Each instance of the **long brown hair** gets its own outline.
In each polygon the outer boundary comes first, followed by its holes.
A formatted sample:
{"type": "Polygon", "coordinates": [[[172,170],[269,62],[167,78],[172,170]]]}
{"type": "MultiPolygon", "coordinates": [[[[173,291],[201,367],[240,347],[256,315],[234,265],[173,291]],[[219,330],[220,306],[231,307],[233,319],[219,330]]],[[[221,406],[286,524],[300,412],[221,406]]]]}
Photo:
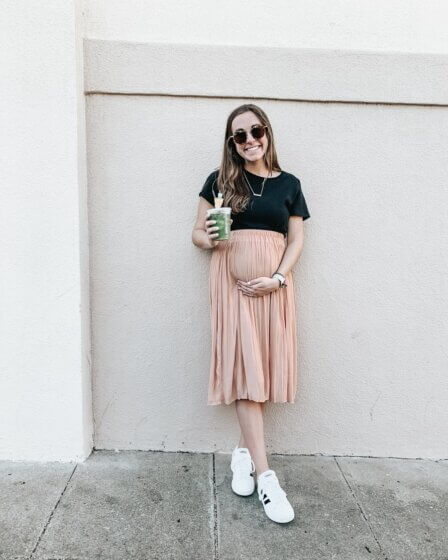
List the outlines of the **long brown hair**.
{"type": "Polygon", "coordinates": [[[266,132],[267,136],[268,144],[266,152],[263,157],[269,173],[276,171],[281,171],[278,161],[274,143],[273,131],[266,113],[259,107],[253,104],[243,104],[234,109],[228,117],[226,126],[222,159],[217,178],[217,184],[219,191],[223,193],[224,205],[232,207],[232,212],[237,213],[245,210],[250,199],[250,190],[243,178],[244,160],[237,151],[234,144],[233,139],[228,139],[232,134],[231,126],[234,118],[238,115],[250,111],[256,115],[262,124],[267,126],[266,132]]]}

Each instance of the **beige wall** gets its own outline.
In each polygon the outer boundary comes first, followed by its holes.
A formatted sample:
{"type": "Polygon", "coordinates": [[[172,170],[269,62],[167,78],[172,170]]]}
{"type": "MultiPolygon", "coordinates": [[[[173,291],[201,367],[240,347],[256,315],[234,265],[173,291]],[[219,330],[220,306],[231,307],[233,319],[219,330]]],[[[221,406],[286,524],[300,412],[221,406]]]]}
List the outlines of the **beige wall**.
{"type": "MultiPolygon", "coordinates": [[[[288,0],[265,0],[232,0],[220,1],[191,0],[184,2],[171,0],[85,0],[86,34],[88,38],[145,42],[156,42],[211,45],[218,44],[227,45],[272,46],[291,48],[312,48],[414,52],[448,53],[448,37],[446,31],[446,23],[448,16],[448,4],[443,0],[288,0]]],[[[252,63],[242,52],[239,63],[252,63]]]]}
{"type": "Polygon", "coordinates": [[[88,245],[86,191],[85,130],[81,17],[78,4],[72,1],[31,2],[14,0],[1,2],[0,37],[2,85],[0,92],[1,121],[0,206],[1,269],[0,318],[0,458],[23,460],[84,460],[92,449],[92,416],[90,362],[90,320],[88,282],[88,245]]]}
{"type": "Polygon", "coordinates": [[[236,104],[252,98],[268,111],[274,127],[281,165],[301,178],[313,218],[306,222],[305,250],[296,268],[300,367],[299,397],[295,406],[267,406],[266,434],[269,451],[436,457],[447,457],[446,314],[447,310],[446,203],[447,69],[446,2],[366,2],[350,1],[214,2],[51,0],[39,3],[4,0],[0,22],[1,90],[0,235],[2,240],[0,322],[0,459],[82,461],[96,447],[206,451],[231,449],[239,437],[234,407],[206,407],[210,342],[207,288],[209,255],[190,244],[200,186],[211,168],[219,163],[224,118],[236,104]],[[86,156],[84,89],[87,95],[88,151],[86,156]],[[86,80],[83,84],[83,36],[85,43],[86,80]]]}
{"type": "Polygon", "coordinates": [[[92,320],[94,350],[95,446],[104,448],[230,451],[239,435],[234,407],[206,407],[210,349],[208,294],[209,253],[192,246],[191,237],[200,188],[209,171],[219,163],[226,115],[252,91],[272,119],[281,167],[299,176],[313,217],[305,223],[305,248],[295,272],[297,294],[300,379],[296,405],[267,405],[266,434],[270,452],[419,457],[446,457],[447,387],[445,382],[447,325],[446,247],[447,161],[442,157],[448,138],[447,92],[443,88],[448,58],[355,52],[312,52],[299,49],[258,49],[127,43],[91,40],[86,43],[86,90],[88,94],[88,134],[92,277],[92,320]],[[264,67],[263,75],[248,66],[245,81],[231,62],[244,56],[264,67]]]}

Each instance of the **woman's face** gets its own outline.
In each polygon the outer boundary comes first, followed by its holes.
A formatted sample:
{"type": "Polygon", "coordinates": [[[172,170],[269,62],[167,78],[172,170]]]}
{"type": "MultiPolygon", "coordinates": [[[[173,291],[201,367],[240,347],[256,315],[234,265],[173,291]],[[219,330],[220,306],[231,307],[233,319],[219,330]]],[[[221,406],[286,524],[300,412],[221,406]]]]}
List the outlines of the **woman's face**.
{"type": "Polygon", "coordinates": [[[238,144],[234,142],[233,137],[230,141],[234,143],[237,153],[247,161],[249,162],[253,162],[262,158],[266,152],[268,145],[268,140],[265,129],[265,135],[259,139],[254,139],[250,133],[249,133],[252,126],[257,124],[260,125],[262,124],[258,117],[251,111],[246,112],[238,115],[233,119],[231,127],[233,135],[236,131],[241,129],[246,131],[247,135],[246,142],[242,144],[238,144]]]}

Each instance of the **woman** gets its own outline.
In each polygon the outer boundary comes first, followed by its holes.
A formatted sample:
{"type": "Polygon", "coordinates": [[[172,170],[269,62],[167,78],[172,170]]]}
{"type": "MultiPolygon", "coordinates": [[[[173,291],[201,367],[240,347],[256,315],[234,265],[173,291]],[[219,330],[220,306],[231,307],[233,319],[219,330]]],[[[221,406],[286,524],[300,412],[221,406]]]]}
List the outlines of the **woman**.
{"type": "Polygon", "coordinates": [[[244,104],[232,111],[227,121],[221,166],[208,176],[200,193],[197,218],[192,235],[193,244],[204,249],[212,249],[209,286],[211,313],[212,345],[208,397],[208,405],[227,404],[234,402],[241,429],[239,445],[233,450],[231,463],[233,492],[245,496],[252,494],[255,488],[254,472],[256,471],[258,496],[269,519],[281,523],[294,519],[294,511],[273,470],[269,469],[264,441],[263,420],[264,401],[294,403],[297,380],[297,356],[295,294],[291,270],[300,256],[303,245],[303,221],[310,217],[298,177],[279,168],[271,125],[265,112],[254,104],[244,104]],[[207,209],[212,208],[219,191],[223,194],[224,205],[232,207],[230,239],[221,241],[215,240],[217,227],[206,216],[207,209]]]}

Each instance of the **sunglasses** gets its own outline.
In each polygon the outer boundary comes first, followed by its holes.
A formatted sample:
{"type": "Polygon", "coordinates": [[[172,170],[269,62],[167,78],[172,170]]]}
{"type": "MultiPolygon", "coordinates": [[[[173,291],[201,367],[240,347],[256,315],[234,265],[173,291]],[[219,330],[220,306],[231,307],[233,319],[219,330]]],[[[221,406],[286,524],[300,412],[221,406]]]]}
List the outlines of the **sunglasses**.
{"type": "MultiPolygon", "coordinates": [[[[267,129],[267,125],[255,125],[251,128],[250,133],[253,138],[257,140],[261,138],[265,135],[265,129],[267,129]]],[[[248,133],[244,130],[238,130],[232,135],[227,139],[233,138],[236,144],[243,144],[247,142],[248,133]]]]}

